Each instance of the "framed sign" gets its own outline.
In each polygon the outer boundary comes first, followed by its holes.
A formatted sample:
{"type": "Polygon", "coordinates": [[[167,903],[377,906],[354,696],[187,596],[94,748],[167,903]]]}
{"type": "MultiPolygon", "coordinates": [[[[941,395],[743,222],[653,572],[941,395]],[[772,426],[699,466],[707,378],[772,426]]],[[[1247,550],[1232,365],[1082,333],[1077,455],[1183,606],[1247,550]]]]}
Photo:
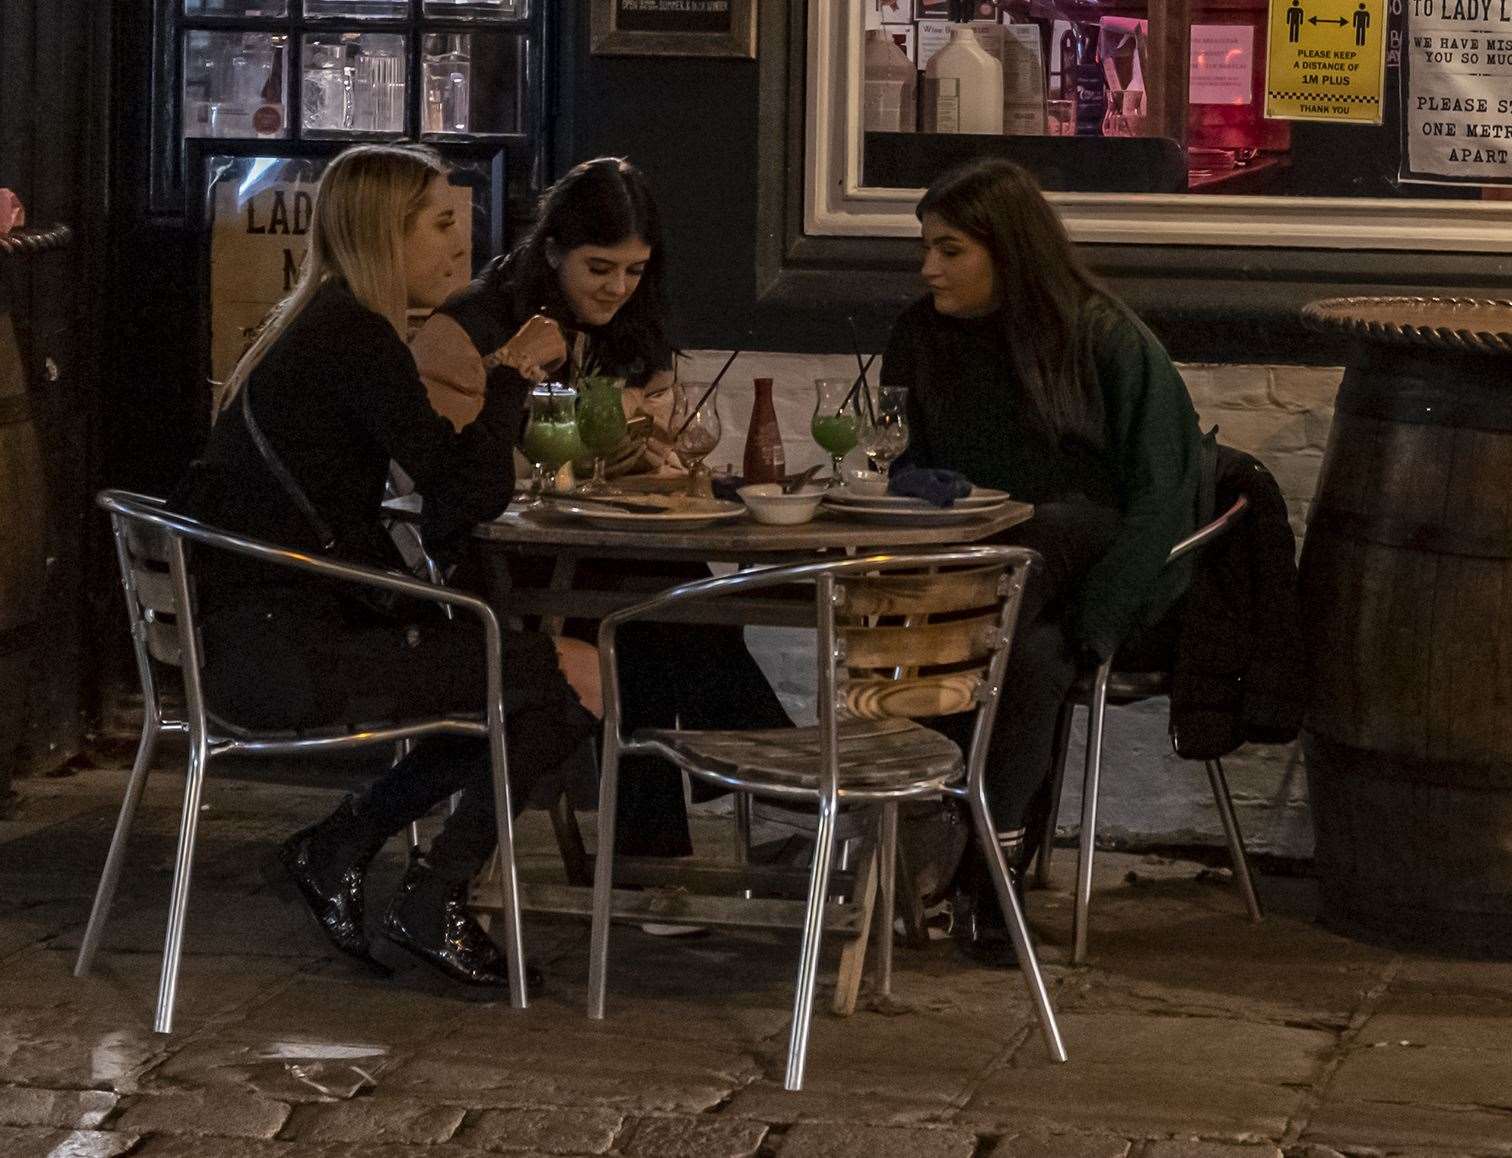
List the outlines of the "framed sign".
{"type": "Polygon", "coordinates": [[[755,59],[756,0],[592,0],[591,53],[598,55],[713,56],[755,59]]]}
{"type": "MultiPolygon", "coordinates": [[[[201,267],[202,339],[207,373],[212,380],[224,380],[268,311],[292,290],[303,261],[318,179],[333,150],[300,142],[238,141],[196,141],[192,156],[204,254],[201,267]]],[[[448,157],[453,204],[463,233],[468,239],[468,277],[503,249],[504,162],[502,149],[488,144],[448,157]]]]}

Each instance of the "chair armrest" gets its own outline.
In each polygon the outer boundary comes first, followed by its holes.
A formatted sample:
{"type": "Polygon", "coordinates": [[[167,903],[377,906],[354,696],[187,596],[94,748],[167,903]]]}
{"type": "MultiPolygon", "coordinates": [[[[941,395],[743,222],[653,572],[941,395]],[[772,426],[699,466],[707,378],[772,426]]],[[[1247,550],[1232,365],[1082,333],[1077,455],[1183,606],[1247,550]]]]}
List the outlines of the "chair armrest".
{"type": "Polygon", "coordinates": [[[1188,554],[1206,545],[1215,539],[1229,532],[1238,522],[1249,506],[1249,498],[1241,494],[1225,512],[1175,545],[1169,553],[1166,562],[1167,566],[1188,554]]]}

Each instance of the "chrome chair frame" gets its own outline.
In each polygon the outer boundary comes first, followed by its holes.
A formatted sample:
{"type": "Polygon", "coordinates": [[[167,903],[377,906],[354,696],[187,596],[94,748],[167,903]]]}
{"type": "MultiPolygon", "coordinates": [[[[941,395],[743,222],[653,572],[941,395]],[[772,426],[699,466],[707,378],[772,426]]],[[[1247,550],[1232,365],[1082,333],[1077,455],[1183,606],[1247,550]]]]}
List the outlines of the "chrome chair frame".
{"type": "Polygon", "coordinates": [[[885,980],[890,973],[898,800],[945,794],[965,800],[984,851],[1049,1055],[1056,1062],[1066,1061],[1065,1049],[1028,931],[988,809],[984,776],[988,743],[1026,579],[1039,556],[1023,547],[972,546],[924,552],[879,554],[803,564],[766,566],[686,584],[604,618],[598,635],[604,699],[603,746],[591,933],[588,1016],[604,1018],[613,884],[617,792],[620,759],[625,754],[650,753],[666,757],[690,773],[741,793],[815,801],[819,811],[785,1077],[786,1090],[802,1088],[838,811],[843,800],[881,805],[879,970],[885,980]],[[819,745],[822,759],[817,788],[753,780],[700,768],[661,742],[622,735],[615,632],[625,622],[657,615],[676,605],[796,583],[814,583],[817,638],[819,745]],[[1003,564],[1001,611],[985,680],[979,687],[971,745],[961,774],[886,789],[840,787],[839,691],[845,680],[844,649],[836,644],[837,595],[836,577],[969,564],[1003,564]]]}
{"type": "MultiPolygon", "coordinates": [[[[1130,703],[1169,692],[1168,673],[1153,686],[1142,686],[1130,679],[1122,696],[1118,694],[1121,674],[1114,670],[1116,655],[1100,664],[1092,673],[1084,698],[1068,699],[1058,723],[1054,752],[1054,772],[1049,813],[1039,852],[1036,882],[1047,886],[1064,778],[1071,712],[1076,703],[1086,702],[1088,715],[1077,882],[1074,907],[1072,963],[1079,966],[1086,962],[1090,903],[1105,715],[1112,686],[1115,700],[1130,703]]],[[[1260,922],[1262,913],[1242,835],[1221,762],[1216,759],[1204,762],[1233,863],[1233,870],[1252,921],[1260,922]]],[[[1241,495],[1225,512],[1175,545],[1167,555],[1166,568],[1232,530],[1249,508],[1248,498],[1241,495]]]]}
{"type": "Polygon", "coordinates": [[[161,735],[185,735],[190,749],[154,1028],[157,1033],[171,1033],[203,782],[211,758],[226,755],[296,756],[345,752],[442,734],[478,736],[488,741],[497,819],[497,837],[504,871],[505,949],[510,971],[510,998],[514,1008],[526,1008],[525,971],[504,723],[502,632],[495,612],[483,599],[391,572],[291,550],[224,531],[170,511],[162,500],[118,490],[103,490],[96,503],[110,514],[144,703],[142,735],[74,971],[80,977],[90,971],[118,885],[130,832],[161,735]],[[202,656],[185,541],[298,571],[434,602],[477,617],[483,628],[485,659],[485,711],[479,716],[460,715],[362,727],[332,735],[258,732],[224,724],[207,711],[201,680],[202,656]],[[167,718],[160,702],[149,641],[153,613],[143,604],[128,536],[138,529],[157,540],[166,561],[184,686],[185,718],[167,718]]]}

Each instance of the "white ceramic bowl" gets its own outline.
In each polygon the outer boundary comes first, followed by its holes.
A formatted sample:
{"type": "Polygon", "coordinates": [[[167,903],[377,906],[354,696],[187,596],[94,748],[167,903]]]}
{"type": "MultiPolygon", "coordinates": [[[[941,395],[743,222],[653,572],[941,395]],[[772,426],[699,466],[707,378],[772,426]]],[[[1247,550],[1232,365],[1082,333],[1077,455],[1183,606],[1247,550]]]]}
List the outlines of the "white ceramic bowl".
{"type": "Polygon", "coordinates": [[[778,525],[793,525],[805,523],[812,519],[826,491],[824,487],[808,486],[793,494],[783,494],[781,483],[747,485],[739,488],[737,493],[757,522],[778,525]]]}

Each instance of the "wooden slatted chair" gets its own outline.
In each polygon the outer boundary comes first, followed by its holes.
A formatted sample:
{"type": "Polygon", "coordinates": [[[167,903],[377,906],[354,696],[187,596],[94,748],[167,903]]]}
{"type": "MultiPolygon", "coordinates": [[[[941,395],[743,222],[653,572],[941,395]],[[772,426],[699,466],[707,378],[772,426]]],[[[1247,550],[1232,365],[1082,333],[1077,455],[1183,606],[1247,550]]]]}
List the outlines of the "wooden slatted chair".
{"type": "Polygon", "coordinates": [[[161,734],[185,735],[190,749],[154,1030],[171,1033],[202,788],[210,759],[222,755],[299,756],[346,752],[440,734],[470,735],[488,740],[497,815],[507,959],[509,964],[511,1003],[518,1009],[527,1005],[502,698],[502,639],[497,617],[485,600],[386,571],[310,555],[225,532],[168,510],[162,500],[108,489],[97,496],[97,503],[110,514],[144,702],[142,735],[75,968],[77,977],[90,972],[118,884],[131,828],[161,734]],[[190,543],[197,549],[223,550],[282,567],[430,601],[478,617],[483,631],[486,670],[479,677],[485,689],[485,713],[416,720],[363,722],[319,731],[270,732],[241,728],[208,712],[200,676],[204,662],[188,559],[190,543]],[[182,719],[166,714],[153,663],[179,668],[183,675],[185,710],[182,719]]]}
{"type": "MultiPolygon", "coordinates": [[[[606,705],[592,916],[589,1017],[604,1017],[610,920],[646,919],[640,895],[615,889],[615,815],[620,759],[628,753],[651,753],[667,758],[691,774],[739,792],[818,806],[817,834],[802,919],[802,942],[784,1086],[793,1091],[802,1086],[823,927],[833,914],[830,899],[837,816],[842,805],[873,804],[880,812],[879,986],[885,993],[890,975],[898,802],[948,794],[965,800],[989,865],[1049,1054],[1058,1062],[1066,1056],[1049,998],[989,815],[983,786],[986,749],[1026,577],[1038,557],[1023,548],[977,546],[760,568],[682,586],[605,618],[598,634],[606,705]],[[807,728],[738,732],[647,729],[625,738],[620,729],[615,633],[625,621],[654,616],[675,605],[798,583],[814,586],[820,722],[807,728]],[[915,720],[967,711],[977,713],[970,753],[915,720]]],[[[721,924],[719,911],[682,904],[672,919],[721,924]]],[[[734,903],[733,908],[778,904],[761,900],[734,903]]]]}
{"type": "MultiPolygon", "coordinates": [[[[1073,915],[1073,964],[1084,964],[1087,957],[1088,927],[1100,781],[1104,719],[1108,705],[1127,705],[1171,693],[1171,671],[1117,671],[1117,655],[1096,667],[1080,672],[1057,719],[1050,809],[1038,857],[1037,882],[1047,886],[1064,777],[1072,714],[1076,705],[1086,705],[1088,712],[1077,886],[1073,915]]],[[[1233,870],[1252,922],[1262,920],[1262,913],[1242,835],[1220,760],[1204,761],[1212,792],[1230,852],[1233,870]]],[[[1248,509],[1248,499],[1241,495],[1226,511],[1171,548],[1166,563],[1168,567],[1232,530],[1248,509]]]]}

